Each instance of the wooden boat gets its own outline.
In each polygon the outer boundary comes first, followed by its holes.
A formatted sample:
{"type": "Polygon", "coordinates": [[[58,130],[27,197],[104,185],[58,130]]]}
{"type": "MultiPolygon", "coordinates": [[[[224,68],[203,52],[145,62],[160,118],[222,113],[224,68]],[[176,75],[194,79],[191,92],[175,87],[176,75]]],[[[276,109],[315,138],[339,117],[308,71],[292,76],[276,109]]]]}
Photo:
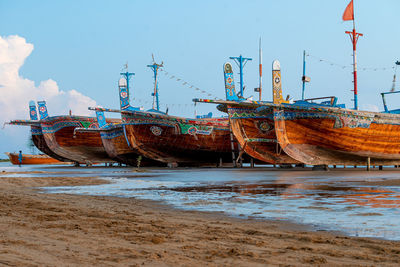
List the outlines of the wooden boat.
{"type": "MultiPolygon", "coordinates": [[[[74,129],[78,127],[81,128],[94,128],[98,127],[96,118],[84,116],[57,116],[49,117],[48,115],[45,101],[38,101],[40,118],[40,122],[44,138],[49,148],[55,153],[71,160],[77,163],[81,163],[89,165],[97,163],[104,163],[113,162],[104,149],[100,135],[98,132],[77,133],[74,136],[74,129]]],[[[122,120],[114,119],[109,119],[107,123],[118,123],[122,120]]]]}
{"type": "Polygon", "coordinates": [[[327,107],[313,108],[278,104],[273,107],[275,126],[278,141],[284,151],[292,157],[304,163],[312,165],[366,165],[369,163],[375,165],[396,165],[400,164],[400,115],[396,114],[373,112],[327,107]]]}
{"type": "Polygon", "coordinates": [[[300,162],[311,165],[365,165],[369,163],[373,165],[400,165],[400,114],[361,111],[337,107],[321,105],[304,105],[283,103],[281,88],[274,87],[274,102],[242,101],[243,102],[229,101],[194,100],[200,102],[211,102],[243,108],[250,108],[254,110],[254,116],[271,116],[271,110],[273,114],[274,128],[277,142],[284,152],[290,157],[300,162]]]}
{"type": "MultiPolygon", "coordinates": [[[[301,162],[291,157],[283,151],[277,140],[275,131],[274,114],[272,108],[264,110],[262,114],[257,111],[261,104],[272,102],[258,101],[249,101],[243,98],[239,98],[236,93],[233,75],[232,67],[230,63],[225,63],[224,67],[225,89],[227,101],[218,101],[199,99],[194,99],[194,101],[201,102],[208,102],[219,103],[223,104],[217,107],[221,110],[228,113],[233,134],[239,143],[244,152],[257,159],[272,164],[297,164],[301,162]]],[[[288,102],[283,99],[281,91],[281,76],[279,63],[276,61],[276,65],[273,69],[273,96],[275,101],[288,102]]],[[[320,106],[318,104],[309,102],[326,98],[317,98],[301,101],[297,101],[294,105],[320,106]]],[[[323,105],[336,106],[336,97],[328,97],[329,101],[323,105]]]]}
{"type": "MultiPolygon", "coordinates": [[[[85,164],[90,165],[98,163],[102,163],[113,162],[106,153],[102,144],[100,133],[79,133],[74,136],[74,129],[78,127],[83,128],[90,128],[97,127],[97,123],[96,118],[83,116],[59,116],[49,117],[45,101],[38,101],[40,120],[13,120],[8,124],[31,126],[34,135],[33,140],[37,141],[35,144],[41,151],[51,156],[54,155],[64,161],[74,162],[77,164],[85,164]]],[[[122,120],[115,119],[108,122],[116,123],[122,120]]]]}
{"type": "Polygon", "coordinates": [[[125,131],[124,124],[120,123],[116,124],[108,124],[105,119],[104,112],[100,111],[96,111],[96,115],[99,127],[97,128],[75,128],[74,135],[78,132],[96,132],[100,133],[101,139],[106,152],[110,158],[118,162],[129,165],[134,166],[163,166],[160,162],[147,158],[143,156],[135,149],[129,144],[125,136],[125,131]]]}
{"type": "MultiPolygon", "coordinates": [[[[24,165],[45,164],[68,164],[65,162],[63,162],[53,158],[47,155],[41,154],[40,155],[22,154],[22,160],[21,164],[24,165]]],[[[5,153],[9,158],[12,164],[16,165],[20,165],[19,160],[19,153],[7,153],[9,152],[5,153]]]]}
{"type": "Polygon", "coordinates": [[[130,106],[129,101],[129,93],[127,83],[120,80],[120,100],[121,110],[117,110],[98,108],[92,108],[92,110],[103,111],[120,112],[122,118],[125,135],[129,145],[140,154],[151,159],[176,166],[178,165],[198,165],[211,164],[215,165],[224,162],[232,162],[232,152],[238,152],[237,144],[233,143],[231,137],[228,118],[201,118],[191,119],[180,117],[172,116],[154,109],[148,111],[144,111],[130,106]]]}
{"type": "Polygon", "coordinates": [[[7,124],[17,125],[21,125],[30,126],[31,130],[32,140],[37,149],[43,153],[59,161],[66,162],[70,162],[70,160],[59,155],[55,153],[50,149],[45,141],[42,131],[40,123],[38,120],[38,116],[35,102],[30,100],[29,104],[29,108],[30,120],[14,120],[7,124]]]}

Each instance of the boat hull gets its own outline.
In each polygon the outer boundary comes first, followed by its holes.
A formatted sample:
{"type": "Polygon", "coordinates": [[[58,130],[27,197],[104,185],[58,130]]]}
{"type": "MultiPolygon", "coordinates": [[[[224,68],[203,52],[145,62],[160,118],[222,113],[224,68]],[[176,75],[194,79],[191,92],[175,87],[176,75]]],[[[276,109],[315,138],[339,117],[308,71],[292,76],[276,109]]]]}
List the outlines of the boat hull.
{"type": "MultiPolygon", "coordinates": [[[[56,117],[50,117],[41,121],[41,124],[44,138],[50,150],[59,155],[77,163],[88,164],[114,162],[108,155],[103,146],[101,137],[99,132],[80,132],[74,133],[74,129],[78,127],[83,128],[94,128],[98,127],[96,118],[79,116],[60,116],[56,117]]],[[[118,120],[114,120],[114,123],[121,122],[118,120]]]]}
{"type": "Polygon", "coordinates": [[[232,132],[243,150],[249,155],[263,162],[274,164],[295,164],[300,162],[292,158],[285,153],[278,144],[275,132],[273,113],[272,107],[269,112],[265,112],[263,115],[257,114],[256,107],[246,107],[228,106],[228,110],[232,132]]]}
{"type": "Polygon", "coordinates": [[[128,144],[127,140],[124,133],[124,125],[120,124],[104,129],[100,130],[100,133],[103,145],[109,157],[118,162],[132,166],[163,166],[163,164],[159,162],[145,157],[141,155],[139,151],[128,144]],[[140,165],[138,161],[140,156],[140,165]]]}
{"type": "MultiPolygon", "coordinates": [[[[30,165],[43,164],[47,165],[54,164],[67,164],[64,162],[58,161],[58,160],[46,155],[36,155],[22,154],[22,160],[21,165],[30,165]]],[[[11,163],[15,165],[19,165],[19,154],[17,153],[6,153],[9,158],[11,163]]]]}
{"type": "Polygon", "coordinates": [[[367,165],[368,157],[372,165],[396,165],[400,164],[400,115],[371,112],[357,111],[345,109],[331,108],[304,108],[285,105],[274,109],[275,132],[279,143],[284,151],[292,157],[306,164],[315,165],[367,165]]]}
{"type": "MultiPolygon", "coordinates": [[[[210,164],[215,165],[221,162],[232,162],[232,151],[229,126],[227,118],[217,119],[193,119],[193,120],[170,116],[143,112],[134,112],[129,114],[123,114],[123,119],[125,126],[126,136],[130,145],[139,151],[142,155],[155,160],[166,163],[178,163],[181,165],[199,165],[210,164]]],[[[237,151],[237,145],[233,149],[237,151]]]]}
{"type": "Polygon", "coordinates": [[[59,155],[53,152],[48,146],[46,142],[42,132],[41,127],[35,126],[31,126],[32,140],[37,149],[43,153],[59,161],[66,162],[70,162],[70,160],[59,155]]]}

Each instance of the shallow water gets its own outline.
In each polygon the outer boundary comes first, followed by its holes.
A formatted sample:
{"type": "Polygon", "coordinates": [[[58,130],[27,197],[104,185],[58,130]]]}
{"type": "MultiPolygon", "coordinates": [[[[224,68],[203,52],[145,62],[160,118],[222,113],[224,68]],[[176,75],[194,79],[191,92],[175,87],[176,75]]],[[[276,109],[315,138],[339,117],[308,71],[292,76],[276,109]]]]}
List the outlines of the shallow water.
{"type": "MultiPolygon", "coordinates": [[[[30,177],[37,176],[98,176],[111,181],[111,184],[84,186],[58,187],[43,188],[49,193],[62,193],[141,198],[162,201],[181,209],[212,211],[222,211],[229,215],[241,217],[253,217],[262,219],[287,220],[310,225],[316,230],[341,231],[352,236],[374,237],[395,240],[400,240],[400,171],[393,170],[373,171],[334,170],[330,171],[288,170],[275,170],[262,168],[248,169],[152,169],[145,172],[135,172],[128,168],[107,168],[101,167],[81,168],[54,166],[10,168],[1,163],[0,170],[13,171],[35,171],[30,174],[22,174],[30,177]]],[[[21,173],[11,175],[21,177],[21,173]]]]}

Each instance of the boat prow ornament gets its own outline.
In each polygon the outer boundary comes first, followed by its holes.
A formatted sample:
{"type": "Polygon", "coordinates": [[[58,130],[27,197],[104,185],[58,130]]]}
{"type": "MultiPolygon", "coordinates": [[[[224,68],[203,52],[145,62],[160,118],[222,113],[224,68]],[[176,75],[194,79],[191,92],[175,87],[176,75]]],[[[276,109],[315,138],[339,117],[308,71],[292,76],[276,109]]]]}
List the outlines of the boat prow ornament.
{"type": "Polygon", "coordinates": [[[232,65],[228,62],[224,64],[224,78],[225,84],[226,100],[231,101],[239,101],[239,98],[236,93],[234,81],[233,76],[233,74],[232,65]]]}
{"type": "Polygon", "coordinates": [[[49,117],[48,114],[46,103],[45,101],[39,101],[37,102],[39,111],[40,118],[41,120],[45,119],[49,117]]]}
{"type": "Polygon", "coordinates": [[[289,101],[283,99],[282,94],[281,74],[281,68],[280,63],[278,60],[274,60],[272,64],[272,78],[273,98],[273,104],[289,103],[289,101]]]}

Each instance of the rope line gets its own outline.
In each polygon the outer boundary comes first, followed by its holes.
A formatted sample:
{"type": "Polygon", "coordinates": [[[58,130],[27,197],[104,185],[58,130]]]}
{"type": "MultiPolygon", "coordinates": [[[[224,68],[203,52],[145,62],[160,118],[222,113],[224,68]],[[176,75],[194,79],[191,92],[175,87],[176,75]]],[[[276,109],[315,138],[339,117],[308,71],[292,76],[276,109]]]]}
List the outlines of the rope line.
{"type": "MultiPolygon", "coordinates": [[[[329,66],[334,66],[339,67],[343,69],[348,68],[353,68],[353,66],[351,65],[344,65],[333,62],[329,60],[314,56],[310,54],[306,54],[306,56],[311,58],[319,62],[321,62],[331,65],[329,66]]],[[[368,71],[378,71],[393,70],[396,68],[394,67],[362,67],[358,66],[357,70],[368,71]]]]}

